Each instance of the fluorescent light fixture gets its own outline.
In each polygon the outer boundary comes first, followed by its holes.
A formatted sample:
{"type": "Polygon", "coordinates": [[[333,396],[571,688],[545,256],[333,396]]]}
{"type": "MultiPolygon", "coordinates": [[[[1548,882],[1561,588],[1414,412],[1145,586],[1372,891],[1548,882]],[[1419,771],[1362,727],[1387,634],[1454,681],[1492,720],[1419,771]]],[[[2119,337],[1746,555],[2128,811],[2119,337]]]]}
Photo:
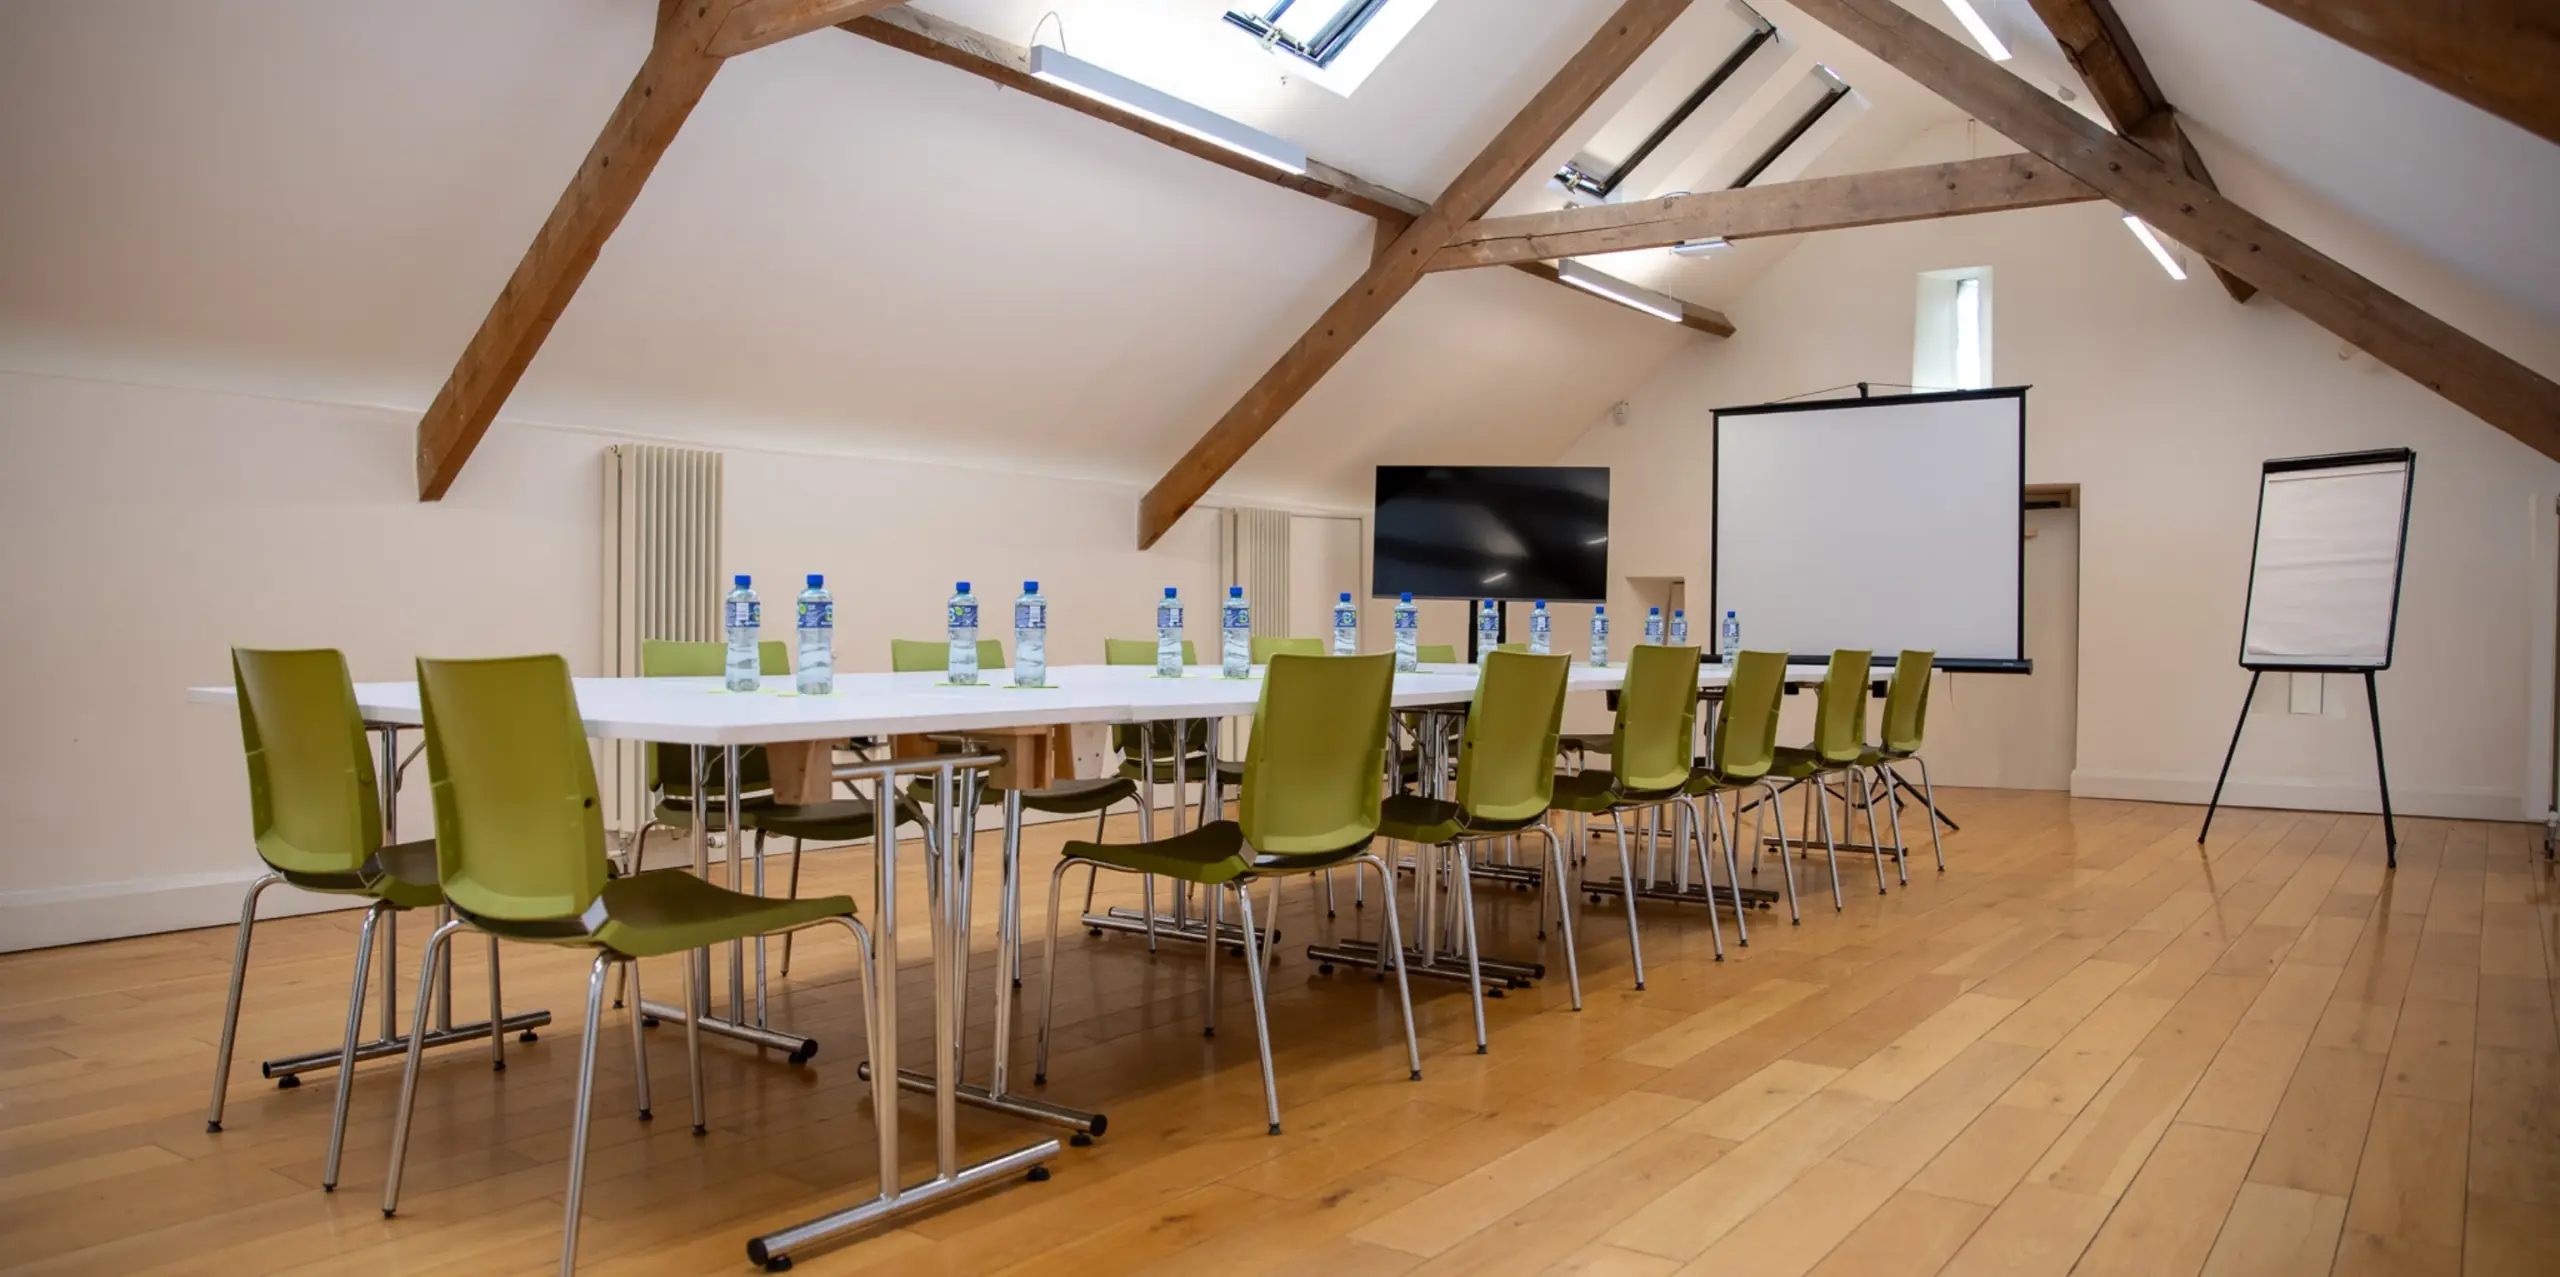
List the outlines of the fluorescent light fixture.
{"type": "Polygon", "coordinates": [[[1947,6],[1960,24],[1994,62],[2004,62],[2011,58],[2011,53],[1976,10],[1970,0],[1945,0],[1947,6]]]}
{"type": "Polygon", "coordinates": [[[1669,296],[1593,270],[1579,261],[1567,259],[1558,262],[1557,267],[1560,280],[1567,284],[1668,321],[1681,322],[1685,316],[1680,302],[1669,296]]]}
{"type": "Polygon", "coordinates": [[[2129,213],[2122,217],[2126,225],[2173,280],[2183,280],[2187,278],[2186,272],[2151,228],[2136,216],[2129,213]]]}
{"type": "Polygon", "coordinates": [[[1075,58],[1052,46],[1036,45],[1030,49],[1029,71],[1034,77],[1095,100],[1104,102],[1185,134],[1293,174],[1305,174],[1309,162],[1305,150],[1297,145],[1075,58]]]}
{"type": "Polygon", "coordinates": [[[1481,584],[1492,585],[1507,579],[1510,575],[1506,570],[1483,578],[1481,584]]]}
{"type": "Polygon", "coordinates": [[[1730,250],[1734,246],[1727,238],[1719,236],[1685,241],[1671,247],[1670,251],[1676,255],[1686,257],[1699,257],[1720,254],[1730,250]]]}

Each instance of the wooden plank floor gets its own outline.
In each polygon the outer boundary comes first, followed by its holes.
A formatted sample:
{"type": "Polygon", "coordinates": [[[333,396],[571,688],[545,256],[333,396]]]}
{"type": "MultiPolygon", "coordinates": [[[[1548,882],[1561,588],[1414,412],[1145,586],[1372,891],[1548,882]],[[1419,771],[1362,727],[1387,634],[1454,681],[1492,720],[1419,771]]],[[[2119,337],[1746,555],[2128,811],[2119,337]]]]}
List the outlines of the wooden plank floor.
{"type": "MultiPolygon", "coordinates": [[[[1317,973],[1304,944],[1359,927],[1346,881],[1334,921],[1304,884],[1287,889],[1271,1011],[1286,1134],[1266,1137],[1241,969],[1225,963],[1225,1029],[1203,1039],[1198,952],[1073,931],[1061,961],[1050,1097],[1110,1112],[1108,1136],[1060,1157],[1050,1183],[1014,1185],[800,1262],[800,1272],[1579,1273],[2560,1273],[2560,1036],[2554,1036],[2555,880],[2532,827],[2404,819],[2400,870],[2386,874],[2374,818],[2234,810],[2199,851],[2195,809],[2000,791],[1950,791],[1949,873],[1914,860],[1912,885],[1878,896],[1864,864],[1843,864],[1849,907],[1835,915],[1809,866],[1804,926],[1759,912],[1751,946],[1718,965],[1696,909],[1644,906],[1648,989],[1632,989],[1621,913],[1576,901],[1587,1009],[1573,1013],[1558,980],[1489,1004],[1493,1051],[1476,1055],[1462,986],[1416,983],[1426,1077],[1407,1082],[1390,987],[1358,972],[1317,973]]],[[[225,1131],[207,1135],[202,1116],[231,938],[227,928],[0,957],[0,1259],[8,1271],[429,1274],[545,1271],[554,1264],[585,962],[573,954],[519,947],[506,955],[511,1005],[551,1007],[560,1020],[497,1074],[469,1047],[430,1056],[400,1217],[378,1214],[397,1061],[360,1068],[341,1192],[317,1189],[332,1083],[281,1091],[257,1079],[258,1058],[334,1043],[351,961],[353,918],[340,913],[261,927],[225,1131]]],[[[807,935],[775,1015],[827,1043],[808,1067],[709,1042],[710,1134],[688,1130],[680,1036],[651,1033],[658,1121],[635,1121],[623,1013],[608,1011],[586,1205],[584,1271],[597,1274],[745,1272],[744,1239],[870,1192],[875,1179],[850,951],[838,933],[807,935]]],[[[1536,947],[1530,897],[1489,891],[1483,942],[1495,954],[1536,947]]],[[[813,854],[808,886],[847,890],[869,881],[864,854],[813,854]]],[[[905,938],[909,1050],[924,1047],[922,935],[905,938]]],[[[983,1155],[1033,1134],[1024,1123],[969,1113],[963,1142],[983,1155]]],[[[1059,830],[1031,833],[1026,913],[1037,919],[1059,830]]],[[[476,1015],[487,967],[478,941],[463,949],[458,999],[476,1015]]],[[[980,953],[972,1060],[983,1062],[992,959],[980,953]]],[[[662,997],[678,987],[677,966],[653,961],[645,976],[662,997]]],[[[413,974],[425,926],[411,925],[401,966],[413,974]]]]}

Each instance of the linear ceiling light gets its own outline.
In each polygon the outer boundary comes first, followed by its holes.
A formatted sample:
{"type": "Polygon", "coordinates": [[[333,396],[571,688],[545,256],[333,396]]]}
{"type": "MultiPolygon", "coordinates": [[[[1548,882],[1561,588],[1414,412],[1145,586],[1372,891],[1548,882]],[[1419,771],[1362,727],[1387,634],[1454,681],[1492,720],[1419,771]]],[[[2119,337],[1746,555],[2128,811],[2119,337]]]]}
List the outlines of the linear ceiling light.
{"type": "Polygon", "coordinates": [[[2135,215],[2128,213],[2123,218],[2126,225],[2173,280],[2183,280],[2187,278],[2186,272],[2151,228],[2135,215]]]}
{"type": "Polygon", "coordinates": [[[1676,255],[1686,257],[1699,257],[1715,255],[1729,251],[1733,246],[1727,238],[1719,236],[1684,241],[1671,247],[1670,251],[1676,255]]]}
{"type": "Polygon", "coordinates": [[[1969,0],[1946,0],[1947,6],[1961,25],[1990,58],[1996,62],[2007,61],[2013,56],[2009,50],[1991,29],[1969,0]]]}
{"type": "Polygon", "coordinates": [[[1671,322],[1681,322],[1684,318],[1682,304],[1675,298],[1593,270],[1577,260],[1565,259],[1556,263],[1561,282],[1671,322]]]}
{"type": "Polygon", "coordinates": [[[1309,160],[1302,147],[1075,58],[1052,46],[1034,45],[1030,51],[1029,71],[1035,78],[1136,114],[1159,124],[1293,174],[1305,174],[1309,160]]]}

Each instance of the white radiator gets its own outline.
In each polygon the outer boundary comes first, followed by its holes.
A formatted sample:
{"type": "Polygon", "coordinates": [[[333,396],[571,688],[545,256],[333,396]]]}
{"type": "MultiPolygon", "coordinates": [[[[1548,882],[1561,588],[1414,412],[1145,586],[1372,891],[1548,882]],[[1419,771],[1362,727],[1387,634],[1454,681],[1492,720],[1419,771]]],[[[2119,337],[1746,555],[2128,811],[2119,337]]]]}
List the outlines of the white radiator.
{"type": "Polygon", "coordinates": [[[1220,550],[1223,585],[1242,585],[1252,606],[1252,632],[1258,636],[1285,636],[1291,633],[1289,613],[1290,515],[1282,511],[1230,507],[1219,512],[1220,550]]]}
{"type": "MultiPolygon", "coordinates": [[[[614,445],[604,452],[604,571],[601,674],[638,677],[643,639],[716,640],[720,638],[723,460],[718,452],[653,445],[614,445]]],[[[647,815],[646,772],[640,743],[612,741],[600,753],[599,785],[607,801],[607,828],[627,833],[639,830],[647,815]]]]}

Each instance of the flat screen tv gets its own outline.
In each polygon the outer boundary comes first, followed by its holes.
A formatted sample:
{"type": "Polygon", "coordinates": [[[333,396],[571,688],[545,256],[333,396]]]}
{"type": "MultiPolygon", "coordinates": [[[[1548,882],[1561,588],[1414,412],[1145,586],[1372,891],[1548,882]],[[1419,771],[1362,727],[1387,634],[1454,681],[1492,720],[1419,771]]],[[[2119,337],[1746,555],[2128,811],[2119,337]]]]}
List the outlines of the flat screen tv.
{"type": "Polygon", "coordinates": [[[1610,473],[1606,467],[1378,466],[1373,533],[1373,589],[1380,598],[1410,593],[1418,598],[1534,600],[1600,602],[1606,597],[1610,473]]]}

